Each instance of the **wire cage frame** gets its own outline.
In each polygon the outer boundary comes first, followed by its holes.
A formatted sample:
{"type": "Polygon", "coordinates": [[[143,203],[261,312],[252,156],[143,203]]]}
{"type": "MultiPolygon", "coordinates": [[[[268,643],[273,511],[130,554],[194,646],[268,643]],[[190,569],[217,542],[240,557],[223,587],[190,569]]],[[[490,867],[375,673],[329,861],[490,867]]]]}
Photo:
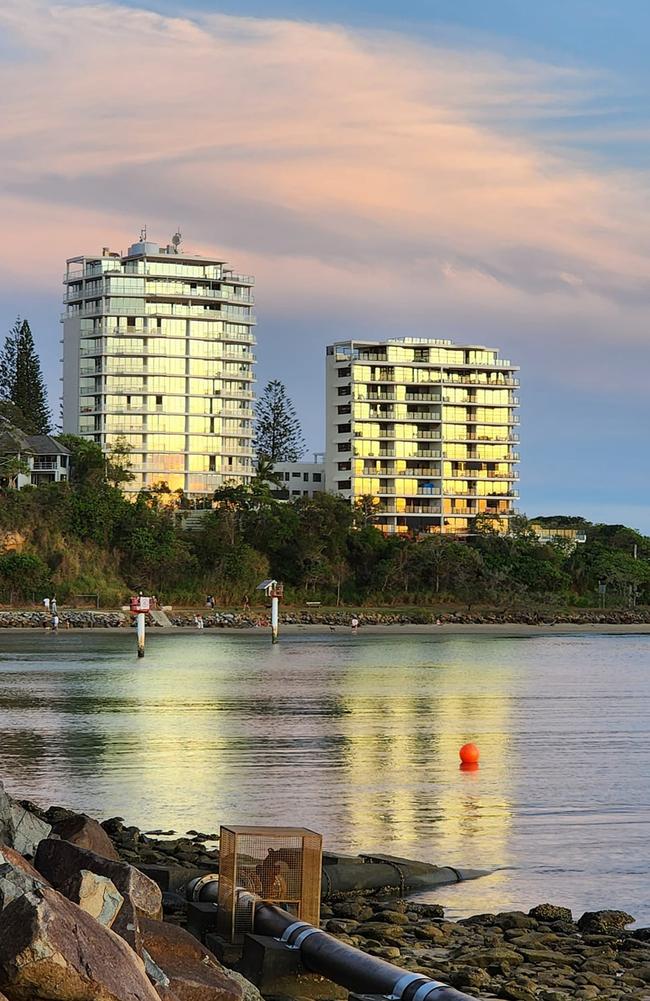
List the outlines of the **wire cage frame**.
{"type": "Polygon", "coordinates": [[[245,933],[251,930],[253,913],[249,899],[244,898],[236,891],[241,888],[256,896],[256,903],[272,903],[287,910],[298,919],[318,926],[320,918],[320,906],[322,859],[322,836],[306,828],[243,826],[222,826],[220,830],[220,852],[217,930],[222,937],[232,942],[241,941],[245,933]]]}

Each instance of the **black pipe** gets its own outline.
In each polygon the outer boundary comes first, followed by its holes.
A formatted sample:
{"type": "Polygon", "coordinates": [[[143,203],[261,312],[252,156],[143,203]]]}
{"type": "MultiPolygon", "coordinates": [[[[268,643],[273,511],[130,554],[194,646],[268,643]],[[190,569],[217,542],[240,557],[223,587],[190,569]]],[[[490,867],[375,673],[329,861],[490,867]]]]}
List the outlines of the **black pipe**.
{"type": "Polygon", "coordinates": [[[306,968],[325,977],[355,993],[381,995],[408,1001],[448,1001],[475,1001],[472,997],[420,974],[411,974],[379,958],[368,955],[339,941],[328,934],[302,922],[297,922],[294,916],[272,904],[258,904],[254,913],[254,932],[279,938],[284,935],[289,944],[299,946],[301,959],[306,968]],[[288,936],[287,929],[296,924],[295,929],[288,936]]]}
{"type": "Polygon", "coordinates": [[[391,863],[378,861],[366,864],[352,863],[354,864],[341,863],[323,866],[322,899],[326,900],[340,894],[387,888],[395,888],[402,893],[406,890],[417,891],[476,878],[488,874],[485,870],[458,869],[446,866],[436,866],[426,863],[408,862],[391,863]]]}

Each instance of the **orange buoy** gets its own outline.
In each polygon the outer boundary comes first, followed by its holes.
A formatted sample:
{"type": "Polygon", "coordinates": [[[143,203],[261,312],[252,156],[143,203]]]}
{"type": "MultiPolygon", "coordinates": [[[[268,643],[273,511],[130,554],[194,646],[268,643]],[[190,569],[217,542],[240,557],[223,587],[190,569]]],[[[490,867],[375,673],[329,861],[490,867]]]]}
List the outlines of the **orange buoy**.
{"type": "Polygon", "coordinates": [[[462,764],[478,764],[480,753],[478,747],[473,743],[467,743],[462,746],[459,751],[459,754],[462,764]]]}

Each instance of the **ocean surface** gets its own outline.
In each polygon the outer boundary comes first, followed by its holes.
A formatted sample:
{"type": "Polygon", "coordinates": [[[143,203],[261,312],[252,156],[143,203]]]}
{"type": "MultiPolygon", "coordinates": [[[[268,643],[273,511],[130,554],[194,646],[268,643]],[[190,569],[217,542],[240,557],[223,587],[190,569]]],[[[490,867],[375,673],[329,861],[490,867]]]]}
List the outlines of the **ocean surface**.
{"type": "Polygon", "coordinates": [[[328,848],[349,851],[376,851],[443,864],[493,870],[486,878],[440,889],[428,897],[444,904],[450,916],[532,906],[544,900],[572,907],[575,916],[600,907],[622,908],[650,925],[650,636],[594,635],[524,638],[360,635],[286,636],[273,648],[267,638],[207,631],[196,635],[148,635],[146,659],[137,661],[133,634],[0,633],[0,775],[10,793],[46,804],[63,804],[101,818],[118,815],[144,829],[216,831],[220,823],[300,824],[323,833],[328,848]],[[458,748],[469,739],[480,745],[481,765],[474,773],[459,770],[458,748]]]}

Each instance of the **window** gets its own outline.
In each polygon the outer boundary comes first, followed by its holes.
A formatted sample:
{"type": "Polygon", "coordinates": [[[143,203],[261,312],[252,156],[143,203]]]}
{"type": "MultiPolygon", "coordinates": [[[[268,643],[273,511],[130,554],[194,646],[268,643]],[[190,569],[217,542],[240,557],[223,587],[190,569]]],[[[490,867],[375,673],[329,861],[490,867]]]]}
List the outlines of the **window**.
{"type": "Polygon", "coordinates": [[[345,424],[341,424],[337,425],[337,433],[341,434],[345,434],[350,433],[351,429],[351,425],[349,422],[345,424]]]}
{"type": "Polygon", "coordinates": [[[351,366],[347,366],[338,369],[338,377],[343,378],[350,377],[351,373],[351,366]]]}
{"type": "Polygon", "coordinates": [[[292,490],[291,492],[292,496],[300,496],[300,490],[292,490]]]}
{"type": "Polygon", "coordinates": [[[338,406],[337,411],[339,415],[351,414],[351,404],[346,404],[338,406]]]}
{"type": "Polygon", "coordinates": [[[208,466],[210,472],[217,472],[217,456],[211,454],[209,457],[209,468],[208,466]]]}
{"type": "Polygon", "coordinates": [[[67,455],[61,455],[60,458],[60,463],[61,467],[67,467],[67,455]]]}
{"type": "Polygon", "coordinates": [[[309,474],[310,473],[307,472],[303,473],[303,480],[306,482],[310,481],[309,480],[309,474]]]}
{"type": "Polygon", "coordinates": [[[338,387],[338,396],[345,396],[350,395],[351,391],[350,383],[345,386],[338,387]]]}
{"type": "Polygon", "coordinates": [[[314,482],[318,482],[319,484],[322,480],[322,474],[320,473],[313,473],[312,477],[314,482]]]}
{"type": "Polygon", "coordinates": [[[290,478],[290,473],[285,471],[284,476],[285,481],[288,481],[290,478]]]}
{"type": "Polygon", "coordinates": [[[308,497],[310,493],[309,490],[303,490],[303,496],[307,496],[308,497]]]}
{"type": "Polygon", "coordinates": [[[338,490],[351,490],[351,482],[349,479],[342,481],[338,481],[337,486],[338,490]]]}
{"type": "Polygon", "coordinates": [[[349,442],[341,442],[343,443],[338,443],[337,448],[338,452],[346,452],[351,450],[351,446],[349,442]]]}
{"type": "Polygon", "coordinates": [[[351,470],[351,463],[349,462],[340,462],[336,465],[339,471],[344,471],[351,470]]]}

